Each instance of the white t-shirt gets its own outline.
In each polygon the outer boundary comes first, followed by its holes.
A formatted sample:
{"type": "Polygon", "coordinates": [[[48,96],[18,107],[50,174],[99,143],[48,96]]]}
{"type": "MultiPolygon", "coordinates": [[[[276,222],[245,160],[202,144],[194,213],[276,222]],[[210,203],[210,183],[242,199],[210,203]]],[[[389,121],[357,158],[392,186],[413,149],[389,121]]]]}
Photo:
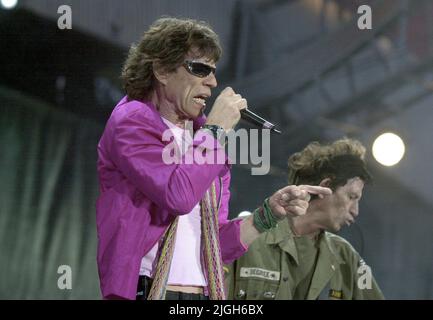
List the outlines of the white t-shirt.
{"type": "MultiPolygon", "coordinates": [[[[200,203],[197,204],[190,213],[179,217],[174,251],[168,279],[168,284],[173,285],[206,286],[206,280],[202,269],[200,249],[201,243],[201,224],[200,203]]],[[[170,129],[181,152],[183,154],[192,143],[193,138],[190,131],[178,127],[164,118],[162,119],[170,129]],[[186,148],[182,149],[182,142],[186,148]]],[[[150,277],[154,277],[154,269],[157,263],[156,257],[160,243],[156,243],[154,247],[149,251],[147,255],[142,258],[140,270],[140,275],[145,275],[150,277]]]]}

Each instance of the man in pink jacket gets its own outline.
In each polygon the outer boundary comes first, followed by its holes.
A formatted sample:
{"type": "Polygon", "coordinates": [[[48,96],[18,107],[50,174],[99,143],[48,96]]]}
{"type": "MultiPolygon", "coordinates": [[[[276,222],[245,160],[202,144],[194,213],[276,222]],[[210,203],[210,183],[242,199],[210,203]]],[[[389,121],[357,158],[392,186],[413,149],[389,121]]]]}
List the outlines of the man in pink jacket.
{"type": "Polygon", "coordinates": [[[221,133],[232,129],[240,119],[240,110],[247,107],[247,101],[228,87],[217,98],[207,118],[202,115],[206,101],[211,95],[211,89],[216,87],[215,68],[221,53],[217,35],[204,23],[186,19],[165,18],[157,20],[143,36],[138,44],[132,46],[122,72],[122,80],[127,94],[114,109],[98,145],[98,173],[100,185],[100,195],[97,202],[98,266],[101,290],[105,299],[224,299],[225,295],[220,271],[223,263],[229,263],[242,255],[253,240],[262,232],[275,226],[276,222],[284,217],[304,214],[308,206],[309,193],[325,196],[330,193],[330,189],[311,186],[288,186],[271,195],[253,215],[245,219],[228,221],[228,209],[230,174],[223,143],[217,139],[221,133]],[[163,158],[168,146],[174,141],[180,150],[178,163],[163,158]],[[191,162],[184,161],[186,156],[202,156],[204,152],[224,161],[191,162]],[[186,130],[187,121],[193,121],[193,132],[186,130]],[[167,141],[163,137],[168,130],[174,139],[167,141]]]}

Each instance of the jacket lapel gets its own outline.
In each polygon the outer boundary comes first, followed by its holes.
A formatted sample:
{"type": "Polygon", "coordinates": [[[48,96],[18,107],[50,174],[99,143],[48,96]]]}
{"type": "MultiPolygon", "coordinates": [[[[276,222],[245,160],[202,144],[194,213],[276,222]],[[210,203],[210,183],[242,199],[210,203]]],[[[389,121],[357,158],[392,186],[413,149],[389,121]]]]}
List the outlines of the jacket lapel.
{"type": "Polygon", "coordinates": [[[307,299],[311,300],[320,299],[327,299],[329,295],[329,290],[330,288],[329,283],[331,279],[334,275],[336,271],[344,261],[340,258],[335,249],[330,242],[325,231],[320,236],[319,256],[317,262],[315,270],[307,298],[307,299]]]}

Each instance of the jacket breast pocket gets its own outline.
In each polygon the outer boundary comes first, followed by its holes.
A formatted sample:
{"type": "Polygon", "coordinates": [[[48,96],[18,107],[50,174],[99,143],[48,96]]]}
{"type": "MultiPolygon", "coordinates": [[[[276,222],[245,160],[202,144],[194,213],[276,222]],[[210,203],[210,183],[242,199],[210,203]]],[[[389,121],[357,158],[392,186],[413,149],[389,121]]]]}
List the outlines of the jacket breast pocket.
{"type": "Polygon", "coordinates": [[[238,300],[272,300],[276,299],[277,294],[279,287],[279,282],[277,281],[268,280],[251,278],[248,279],[242,278],[236,280],[236,282],[233,299],[238,300]]]}

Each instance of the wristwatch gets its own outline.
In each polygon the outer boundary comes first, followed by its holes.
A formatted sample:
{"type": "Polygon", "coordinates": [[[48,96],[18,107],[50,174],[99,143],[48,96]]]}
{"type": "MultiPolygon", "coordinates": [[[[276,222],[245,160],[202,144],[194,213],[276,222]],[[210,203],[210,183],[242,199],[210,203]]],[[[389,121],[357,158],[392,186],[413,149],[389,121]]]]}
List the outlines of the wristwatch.
{"type": "Polygon", "coordinates": [[[218,125],[212,125],[206,124],[202,126],[201,129],[205,129],[210,131],[215,139],[221,142],[221,138],[225,137],[225,132],[224,128],[218,125]]]}

